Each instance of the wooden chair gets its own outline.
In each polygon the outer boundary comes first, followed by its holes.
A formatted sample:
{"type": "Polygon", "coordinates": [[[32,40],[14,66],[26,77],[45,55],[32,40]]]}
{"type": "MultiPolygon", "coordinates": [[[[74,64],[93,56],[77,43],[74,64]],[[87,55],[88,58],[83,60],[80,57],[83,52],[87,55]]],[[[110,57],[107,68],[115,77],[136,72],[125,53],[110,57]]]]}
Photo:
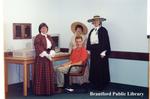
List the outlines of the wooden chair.
{"type": "Polygon", "coordinates": [[[65,86],[65,88],[70,86],[70,76],[83,76],[85,72],[86,67],[88,64],[88,60],[86,60],[86,62],[84,64],[80,65],[74,65],[70,66],[69,70],[68,70],[67,74],[64,74],[65,80],[64,88],[65,86]],[[74,67],[80,67],[81,69],[79,72],[75,72],[71,73],[71,69],[74,67]]]}

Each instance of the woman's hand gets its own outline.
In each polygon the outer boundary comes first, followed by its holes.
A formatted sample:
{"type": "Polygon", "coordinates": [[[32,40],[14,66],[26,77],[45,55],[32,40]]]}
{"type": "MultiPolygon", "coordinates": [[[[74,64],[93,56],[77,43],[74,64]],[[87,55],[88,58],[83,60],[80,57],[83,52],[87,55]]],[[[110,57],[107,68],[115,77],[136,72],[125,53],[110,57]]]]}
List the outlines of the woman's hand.
{"type": "Polygon", "coordinates": [[[106,55],[106,50],[100,53],[101,58],[104,58],[106,55]]]}
{"type": "Polygon", "coordinates": [[[53,50],[50,51],[50,56],[53,57],[55,56],[56,52],[53,50]]]}
{"type": "Polygon", "coordinates": [[[45,56],[46,58],[48,55],[46,51],[44,51],[38,56],[43,57],[45,56]]]}

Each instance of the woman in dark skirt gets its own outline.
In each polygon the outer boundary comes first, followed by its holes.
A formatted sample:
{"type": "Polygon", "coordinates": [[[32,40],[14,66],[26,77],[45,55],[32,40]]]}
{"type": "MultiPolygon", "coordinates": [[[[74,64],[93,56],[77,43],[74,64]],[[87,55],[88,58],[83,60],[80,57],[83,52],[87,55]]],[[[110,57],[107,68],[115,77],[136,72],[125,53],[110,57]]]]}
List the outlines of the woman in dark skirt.
{"type": "Polygon", "coordinates": [[[104,18],[100,18],[100,16],[94,16],[93,18],[88,20],[88,22],[92,22],[92,23],[94,26],[94,28],[90,31],[87,42],[87,49],[90,53],[90,61],[91,61],[90,65],[90,69],[89,80],[91,84],[92,85],[93,85],[95,89],[99,90],[103,90],[109,83],[110,81],[109,64],[108,58],[110,54],[111,48],[110,50],[110,45],[109,38],[107,30],[103,27],[101,23],[105,20],[104,18]]]}
{"type": "Polygon", "coordinates": [[[44,23],[41,23],[39,27],[39,33],[35,38],[34,43],[36,55],[35,60],[34,70],[33,83],[33,91],[35,95],[51,95],[55,93],[54,82],[54,76],[53,72],[54,74],[51,58],[52,60],[52,56],[53,58],[55,54],[54,47],[55,49],[54,43],[50,35],[47,34],[48,30],[48,26],[44,23]]]}

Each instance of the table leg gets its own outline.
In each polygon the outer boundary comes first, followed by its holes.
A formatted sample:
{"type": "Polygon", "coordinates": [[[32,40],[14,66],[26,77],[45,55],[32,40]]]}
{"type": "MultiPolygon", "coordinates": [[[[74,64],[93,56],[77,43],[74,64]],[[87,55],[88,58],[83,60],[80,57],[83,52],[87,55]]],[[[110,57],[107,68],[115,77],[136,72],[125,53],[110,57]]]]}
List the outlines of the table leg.
{"type": "Polygon", "coordinates": [[[7,95],[8,91],[8,64],[9,63],[5,62],[5,68],[4,66],[5,76],[5,95],[7,95]]]}
{"type": "Polygon", "coordinates": [[[28,72],[27,68],[28,68],[26,63],[24,63],[24,88],[22,89],[24,89],[23,93],[24,91],[24,96],[27,96],[27,79],[28,77],[27,76],[28,72]]]}
{"type": "Polygon", "coordinates": [[[27,83],[29,89],[30,87],[30,65],[28,65],[27,67],[28,71],[27,69],[28,73],[28,79],[27,77],[28,81],[28,85],[27,83]]]}
{"type": "Polygon", "coordinates": [[[34,64],[32,64],[32,85],[33,85],[34,73],[34,64]]]}

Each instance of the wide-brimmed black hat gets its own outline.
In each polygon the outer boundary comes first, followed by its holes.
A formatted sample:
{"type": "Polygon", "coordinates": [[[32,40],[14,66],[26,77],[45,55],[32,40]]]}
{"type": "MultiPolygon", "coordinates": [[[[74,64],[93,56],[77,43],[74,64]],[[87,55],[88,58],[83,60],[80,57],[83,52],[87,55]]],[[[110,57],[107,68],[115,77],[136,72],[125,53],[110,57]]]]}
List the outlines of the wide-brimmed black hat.
{"type": "Polygon", "coordinates": [[[101,23],[102,21],[106,21],[106,18],[102,18],[98,15],[95,16],[94,15],[92,19],[89,19],[86,21],[91,22],[92,22],[96,19],[100,19],[101,23]]]}

